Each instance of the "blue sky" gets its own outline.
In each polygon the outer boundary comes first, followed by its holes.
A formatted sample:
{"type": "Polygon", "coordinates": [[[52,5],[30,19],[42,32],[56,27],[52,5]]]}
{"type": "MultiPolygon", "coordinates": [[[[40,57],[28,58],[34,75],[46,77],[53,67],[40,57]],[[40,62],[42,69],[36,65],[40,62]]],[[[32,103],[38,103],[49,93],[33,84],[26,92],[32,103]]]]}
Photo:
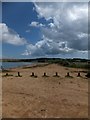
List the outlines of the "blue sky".
{"type": "Polygon", "coordinates": [[[32,27],[31,36],[30,33],[27,33],[26,30],[29,29],[28,24],[32,22],[33,21],[38,21],[36,10],[35,12],[33,9],[34,6],[33,3],[25,3],[21,2],[23,3],[3,3],[3,9],[2,16],[3,14],[3,19],[2,21],[7,24],[9,28],[14,29],[14,31],[15,31],[23,37],[25,37],[28,41],[33,40],[30,42],[34,42],[34,40],[37,40],[37,35],[40,40],[40,36],[39,33],[40,35],[40,30],[36,29],[33,29],[32,27]]]}
{"type": "Polygon", "coordinates": [[[2,4],[2,22],[0,26],[1,28],[2,26],[2,45],[3,57],[8,58],[8,57],[13,58],[26,58],[47,57],[52,57],[75,58],[73,57],[87,58],[88,56],[88,3],[43,3],[21,2],[5,2],[3,3],[2,4]]]}
{"type": "MultiPolygon", "coordinates": [[[[31,32],[31,33],[26,31],[29,29],[30,29],[28,25],[33,21],[37,21],[38,19],[36,13],[37,15],[36,11],[33,10],[33,5],[34,7],[33,3],[3,3],[2,8],[3,9],[2,12],[2,22],[4,23],[10,28],[17,32],[20,36],[25,38],[25,40],[26,38],[28,42],[33,43],[34,43],[41,38],[40,34],[40,30],[37,30],[40,28],[33,29],[35,28],[30,28],[32,29],[31,32]]],[[[7,56],[11,57],[9,56],[13,57],[16,56],[14,57],[18,57],[21,55],[19,54],[23,52],[23,49],[25,49],[25,46],[14,46],[14,45],[5,43],[4,45],[3,43],[3,55],[9,57],[7,56]],[[13,49],[12,51],[10,50],[13,49]]]]}

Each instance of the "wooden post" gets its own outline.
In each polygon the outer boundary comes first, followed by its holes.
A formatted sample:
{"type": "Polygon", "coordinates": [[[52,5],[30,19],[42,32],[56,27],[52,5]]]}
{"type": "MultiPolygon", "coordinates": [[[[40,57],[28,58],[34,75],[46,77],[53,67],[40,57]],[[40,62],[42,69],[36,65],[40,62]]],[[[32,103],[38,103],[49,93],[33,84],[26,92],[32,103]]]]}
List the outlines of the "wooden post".
{"type": "Polygon", "coordinates": [[[69,72],[67,72],[67,75],[65,77],[73,78],[73,76],[70,76],[69,72]]]}
{"type": "Polygon", "coordinates": [[[88,78],[90,78],[90,70],[85,76],[88,78]]]}
{"type": "Polygon", "coordinates": [[[77,77],[81,77],[80,73],[79,71],[77,77]]]}
{"type": "Polygon", "coordinates": [[[48,77],[45,71],[42,77],[48,77]]]}
{"type": "Polygon", "coordinates": [[[33,71],[31,76],[34,76],[34,72],[33,71]]]}
{"type": "Polygon", "coordinates": [[[6,76],[8,76],[8,73],[6,73],[6,76]]]}
{"type": "Polygon", "coordinates": [[[43,76],[47,76],[46,75],[45,71],[43,76]]]}
{"type": "Polygon", "coordinates": [[[68,71],[67,74],[68,78],[70,75],[68,71]]]}
{"type": "Polygon", "coordinates": [[[34,74],[34,72],[32,72],[31,77],[33,77],[37,78],[37,75],[34,74]]]}
{"type": "Polygon", "coordinates": [[[20,77],[21,76],[19,71],[18,73],[18,77],[20,77]]]}
{"type": "Polygon", "coordinates": [[[57,71],[53,77],[59,77],[58,73],[57,71]]]}
{"type": "Polygon", "coordinates": [[[56,76],[58,76],[58,73],[56,71],[56,76]]]}

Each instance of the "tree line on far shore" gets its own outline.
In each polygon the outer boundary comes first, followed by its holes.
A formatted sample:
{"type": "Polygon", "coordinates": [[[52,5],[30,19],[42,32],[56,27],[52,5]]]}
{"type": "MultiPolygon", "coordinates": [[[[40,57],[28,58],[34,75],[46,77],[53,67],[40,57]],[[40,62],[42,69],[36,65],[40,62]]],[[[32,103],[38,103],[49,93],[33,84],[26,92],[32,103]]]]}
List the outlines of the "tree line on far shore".
{"type": "Polygon", "coordinates": [[[52,64],[53,63],[67,67],[79,68],[90,69],[90,60],[86,59],[82,59],[78,58],[69,59],[55,58],[37,58],[35,59],[2,59],[2,62],[34,62],[43,63],[47,63],[52,64]]]}

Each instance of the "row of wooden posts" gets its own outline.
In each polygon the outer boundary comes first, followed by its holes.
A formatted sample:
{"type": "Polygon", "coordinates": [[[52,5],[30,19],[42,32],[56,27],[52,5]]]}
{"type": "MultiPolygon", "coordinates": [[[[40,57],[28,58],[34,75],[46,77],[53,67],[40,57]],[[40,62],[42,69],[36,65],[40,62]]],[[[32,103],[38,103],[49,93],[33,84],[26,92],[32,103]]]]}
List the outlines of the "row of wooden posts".
{"type": "MultiPolygon", "coordinates": [[[[33,73],[29,76],[33,77],[37,77],[38,76],[34,74],[36,73],[32,72],[33,73]]],[[[57,71],[54,76],[53,74],[53,77],[61,77],[57,74],[59,73],[57,71]]],[[[70,73],[68,71],[65,77],[73,77],[69,75],[71,74],[70,73]]],[[[42,77],[49,77],[46,73],[45,71],[42,77]]],[[[17,77],[22,77],[22,74],[21,76],[20,72],[18,72],[17,77]]],[[[78,71],[77,77],[81,77],[80,71],[79,73],[78,71]]],[[[88,73],[84,76],[89,77],[90,77],[90,74],[88,73]]],[[[7,72],[5,76],[12,76],[14,75],[9,75],[7,72]]]]}

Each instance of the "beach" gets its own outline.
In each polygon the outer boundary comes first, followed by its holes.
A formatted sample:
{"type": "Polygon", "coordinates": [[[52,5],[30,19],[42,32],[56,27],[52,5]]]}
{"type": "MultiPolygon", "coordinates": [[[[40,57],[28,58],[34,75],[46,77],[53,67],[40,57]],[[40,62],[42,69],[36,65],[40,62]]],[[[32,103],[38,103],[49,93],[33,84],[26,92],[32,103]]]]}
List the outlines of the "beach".
{"type": "Polygon", "coordinates": [[[86,73],[81,69],[64,67],[60,65],[56,64],[42,64],[38,65],[30,66],[23,67],[13,68],[7,73],[11,76],[5,76],[7,72],[0,73],[0,76],[3,76],[2,81],[2,114],[3,118],[88,118],[88,80],[85,76],[86,73]],[[81,77],[77,77],[77,74],[79,70],[81,73],[81,77]],[[34,72],[36,76],[37,77],[29,76],[34,72]],[[70,77],[65,77],[67,73],[68,72],[70,73],[70,77]],[[43,77],[44,72],[45,72],[47,76],[43,77]],[[19,71],[20,73],[20,77],[17,76],[19,71]],[[58,72],[58,76],[55,76],[56,72],[58,72]]]}

